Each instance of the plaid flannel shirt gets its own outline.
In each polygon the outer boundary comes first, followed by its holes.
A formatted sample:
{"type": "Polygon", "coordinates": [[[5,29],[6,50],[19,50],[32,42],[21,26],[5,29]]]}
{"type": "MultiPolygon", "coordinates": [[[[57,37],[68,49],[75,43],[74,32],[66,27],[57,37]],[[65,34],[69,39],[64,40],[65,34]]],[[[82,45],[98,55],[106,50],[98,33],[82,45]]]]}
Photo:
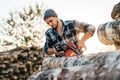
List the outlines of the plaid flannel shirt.
{"type": "Polygon", "coordinates": [[[83,33],[87,32],[91,32],[89,33],[94,34],[95,30],[95,27],[91,26],[91,24],[88,24],[83,22],[79,22],[76,20],[71,20],[63,21],[61,20],[63,25],[62,30],[62,36],[59,35],[57,31],[53,28],[48,29],[45,33],[46,39],[46,41],[44,47],[44,53],[48,54],[47,53],[47,49],[50,48],[55,48],[57,44],[66,43],[72,41],[77,42],[78,40],[78,35],[77,34],[81,32],[83,33]]]}

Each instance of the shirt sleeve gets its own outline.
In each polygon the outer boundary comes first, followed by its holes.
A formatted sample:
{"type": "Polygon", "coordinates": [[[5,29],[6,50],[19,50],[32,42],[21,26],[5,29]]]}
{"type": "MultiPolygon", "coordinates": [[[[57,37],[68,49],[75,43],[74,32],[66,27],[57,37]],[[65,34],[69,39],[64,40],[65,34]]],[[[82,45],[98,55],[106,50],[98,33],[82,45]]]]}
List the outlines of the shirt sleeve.
{"type": "Polygon", "coordinates": [[[92,25],[84,22],[80,22],[76,20],[74,20],[75,26],[75,27],[79,29],[80,32],[85,32],[83,33],[88,32],[89,32],[93,35],[95,31],[95,27],[92,25]]]}
{"type": "Polygon", "coordinates": [[[46,40],[44,46],[43,51],[44,49],[44,53],[48,54],[47,53],[48,48],[52,48],[52,45],[51,45],[49,37],[48,38],[47,33],[45,33],[46,40]]]}

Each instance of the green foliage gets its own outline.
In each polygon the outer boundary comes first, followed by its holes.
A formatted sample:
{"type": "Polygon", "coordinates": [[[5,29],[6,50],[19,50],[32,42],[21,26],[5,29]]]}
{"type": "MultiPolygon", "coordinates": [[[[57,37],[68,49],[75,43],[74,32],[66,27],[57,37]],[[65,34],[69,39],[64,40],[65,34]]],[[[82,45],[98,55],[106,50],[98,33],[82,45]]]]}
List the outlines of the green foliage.
{"type": "MultiPolygon", "coordinates": [[[[31,4],[28,8],[28,9],[24,7],[23,6],[23,11],[15,11],[15,10],[10,12],[9,15],[11,16],[7,19],[5,19],[1,29],[0,30],[1,31],[2,30],[6,33],[2,35],[9,36],[9,38],[3,38],[0,43],[0,44],[5,46],[4,42],[7,43],[6,46],[14,45],[19,46],[37,46],[42,47],[44,42],[44,33],[47,27],[45,26],[47,26],[44,22],[42,18],[43,12],[46,10],[43,8],[43,4],[41,8],[41,6],[38,6],[40,5],[36,3],[35,6],[31,6],[31,4]]],[[[2,32],[0,32],[1,35],[2,32]]]]}

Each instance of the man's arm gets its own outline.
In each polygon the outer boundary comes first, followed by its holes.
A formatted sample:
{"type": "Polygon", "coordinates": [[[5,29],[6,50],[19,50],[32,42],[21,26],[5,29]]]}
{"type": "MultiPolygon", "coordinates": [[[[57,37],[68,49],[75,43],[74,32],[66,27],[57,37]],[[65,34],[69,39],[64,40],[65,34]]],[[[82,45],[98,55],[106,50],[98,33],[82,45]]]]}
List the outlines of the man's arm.
{"type": "Polygon", "coordinates": [[[92,37],[91,33],[90,32],[86,32],[86,34],[85,32],[83,36],[78,42],[78,48],[80,49],[85,47],[85,41],[87,40],[91,37],[92,37]]]}
{"type": "Polygon", "coordinates": [[[55,48],[53,48],[50,40],[47,34],[47,32],[45,33],[46,39],[46,41],[44,47],[44,53],[48,55],[57,54],[57,52],[55,48]]]}
{"type": "Polygon", "coordinates": [[[55,48],[48,48],[47,53],[48,55],[52,55],[53,54],[57,55],[58,52],[57,52],[55,48]]]}
{"type": "Polygon", "coordinates": [[[86,40],[87,40],[91,37],[92,37],[95,31],[95,27],[93,25],[82,22],[75,21],[75,24],[76,28],[77,28],[81,31],[79,32],[84,32],[84,34],[80,40],[78,42],[78,48],[80,49],[86,46],[85,45],[86,40]]]}
{"type": "Polygon", "coordinates": [[[46,41],[44,47],[44,53],[48,55],[56,54],[58,52],[54,49],[56,48],[52,48],[48,40],[46,38],[46,41]]]}

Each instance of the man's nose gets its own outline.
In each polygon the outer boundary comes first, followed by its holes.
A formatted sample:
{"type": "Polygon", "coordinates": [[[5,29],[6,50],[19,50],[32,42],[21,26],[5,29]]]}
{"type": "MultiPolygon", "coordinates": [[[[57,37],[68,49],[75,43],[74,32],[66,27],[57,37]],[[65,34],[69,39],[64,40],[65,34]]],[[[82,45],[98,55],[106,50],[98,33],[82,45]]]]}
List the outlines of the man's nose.
{"type": "Polygon", "coordinates": [[[47,24],[50,26],[52,26],[52,23],[47,24]]]}

